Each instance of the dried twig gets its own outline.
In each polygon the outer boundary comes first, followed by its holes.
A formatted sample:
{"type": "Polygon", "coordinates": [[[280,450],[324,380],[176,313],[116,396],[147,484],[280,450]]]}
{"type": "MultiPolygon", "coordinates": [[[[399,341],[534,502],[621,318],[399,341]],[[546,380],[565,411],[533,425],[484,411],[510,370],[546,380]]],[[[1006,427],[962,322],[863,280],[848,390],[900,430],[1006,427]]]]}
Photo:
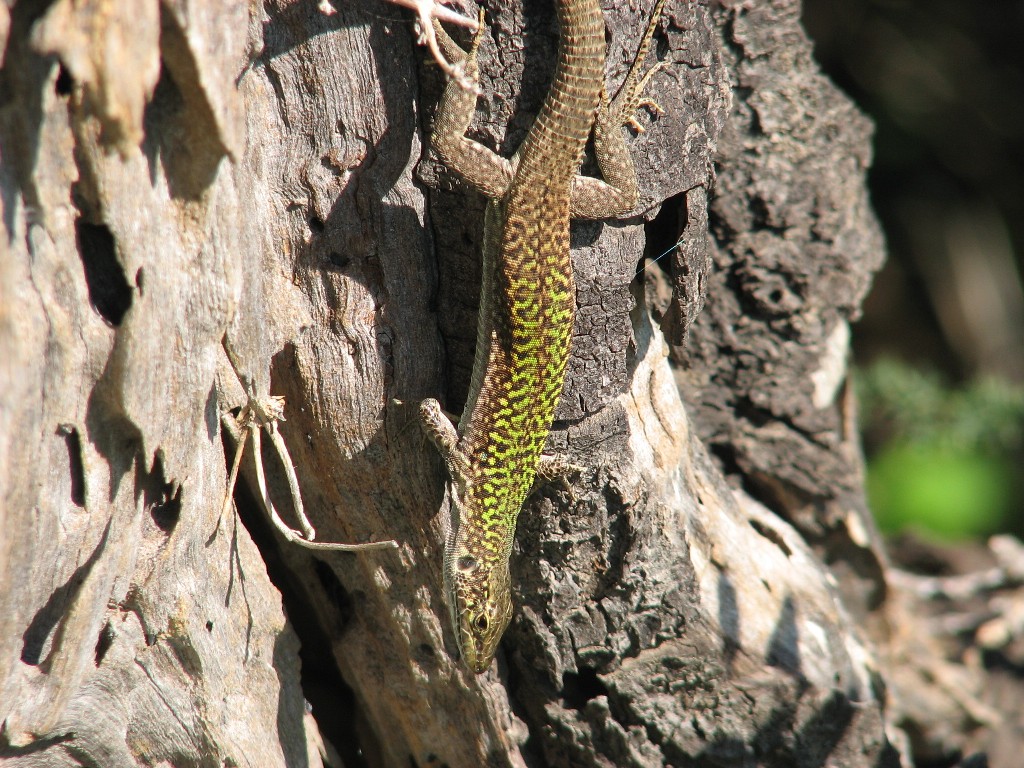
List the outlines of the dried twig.
{"type": "Polygon", "coordinates": [[[286,445],[275,423],[283,419],[284,401],[281,397],[258,398],[251,392],[247,392],[248,401],[236,419],[229,413],[222,414],[222,423],[225,429],[236,441],[236,449],[227,485],[221,518],[229,509],[243,451],[248,437],[252,438],[257,478],[262,504],[273,524],[286,540],[309,549],[354,552],[397,548],[397,543],[393,540],[355,544],[315,542],[316,533],[305,514],[296,474],[286,445]],[[284,468],[294,509],[302,533],[289,527],[279,515],[267,489],[262,458],[261,433],[263,429],[267,432],[284,468]]]}

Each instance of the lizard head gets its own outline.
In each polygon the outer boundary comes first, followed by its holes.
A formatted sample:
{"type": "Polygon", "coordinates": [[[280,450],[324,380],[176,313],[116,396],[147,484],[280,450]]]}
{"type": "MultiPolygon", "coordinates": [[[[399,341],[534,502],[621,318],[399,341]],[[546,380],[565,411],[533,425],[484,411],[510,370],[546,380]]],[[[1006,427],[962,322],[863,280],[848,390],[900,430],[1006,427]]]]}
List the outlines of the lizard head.
{"type": "Polygon", "coordinates": [[[451,618],[462,657],[467,666],[478,675],[488,668],[494,656],[500,639],[513,615],[510,593],[510,579],[507,560],[476,557],[464,546],[459,546],[446,558],[445,577],[451,618]]]}

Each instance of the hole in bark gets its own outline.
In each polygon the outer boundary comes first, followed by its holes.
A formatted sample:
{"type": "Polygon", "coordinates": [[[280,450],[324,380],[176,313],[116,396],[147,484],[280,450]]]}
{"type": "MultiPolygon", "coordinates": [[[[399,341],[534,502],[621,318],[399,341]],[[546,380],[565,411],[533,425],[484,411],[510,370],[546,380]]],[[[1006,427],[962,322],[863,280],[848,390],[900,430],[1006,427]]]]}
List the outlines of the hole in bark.
{"type": "Polygon", "coordinates": [[[206,629],[208,632],[212,632],[214,625],[214,623],[210,620],[208,620],[205,625],[206,629]]]}
{"type": "MultiPolygon", "coordinates": [[[[299,651],[302,695],[307,702],[321,734],[339,750],[342,764],[348,766],[366,766],[366,754],[376,755],[379,750],[355,694],[340,674],[335,658],[334,645],[345,630],[345,625],[363,599],[357,589],[349,593],[329,564],[313,555],[300,565],[295,560],[294,548],[288,562],[283,559],[278,535],[247,484],[239,482],[235,489],[236,513],[261,554],[271,581],[280,591],[287,617],[301,643],[299,651]]],[[[225,441],[226,458],[230,462],[233,450],[225,441]]]]}
{"type": "Polygon", "coordinates": [[[144,506],[149,512],[154,523],[161,531],[168,533],[173,530],[179,520],[181,509],[181,486],[165,480],[161,454],[158,450],[154,459],[153,470],[149,473],[141,472],[138,482],[144,499],[144,506]]]}
{"type": "MultiPolygon", "coordinates": [[[[74,731],[68,731],[55,736],[40,738],[34,738],[28,743],[23,746],[16,746],[6,743],[0,748],[0,759],[7,758],[14,758],[24,755],[41,754],[61,745],[81,738],[79,734],[74,731]]],[[[34,765],[40,764],[29,757],[28,764],[34,765]]],[[[976,765],[969,768],[977,768],[976,765]]]]}
{"type": "Polygon", "coordinates": [[[88,224],[80,218],[76,220],[76,234],[79,253],[82,261],[91,304],[108,323],[115,327],[119,326],[132,303],[132,292],[116,254],[116,241],[109,228],[104,225],[88,224]]]}
{"type": "Polygon", "coordinates": [[[434,658],[435,654],[434,647],[427,643],[423,643],[418,646],[418,651],[421,657],[426,659],[430,659],[434,658]]]}
{"type": "Polygon", "coordinates": [[[180,486],[175,496],[164,502],[155,504],[151,509],[151,515],[154,522],[159,529],[167,533],[173,530],[179,519],[181,507],[180,500],[180,486]]]}
{"type": "Polygon", "coordinates": [[[85,488],[84,467],[82,459],[82,449],[80,436],[76,428],[71,425],[62,425],[57,430],[58,434],[63,436],[68,452],[70,475],[70,494],[72,502],[78,507],[84,507],[85,495],[85,488]]]}
{"type": "Polygon", "coordinates": [[[792,552],[782,537],[778,532],[756,520],[751,519],[747,521],[756,532],[776,545],[788,558],[792,556],[792,552]]]}
{"type": "Polygon", "coordinates": [[[57,78],[55,84],[55,93],[60,96],[69,96],[72,92],[74,85],[74,80],[63,64],[59,69],[57,78]]]}
{"type": "Polygon", "coordinates": [[[441,762],[439,757],[433,753],[429,753],[424,764],[418,763],[412,755],[410,755],[410,765],[414,768],[450,768],[448,763],[441,762]]]}
{"type": "Polygon", "coordinates": [[[777,215],[768,201],[761,197],[755,196],[750,201],[749,205],[753,218],[753,222],[752,226],[754,230],[761,229],[780,234],[784,234],[785,228],[777,224],[777,215]]]}
{"type": "MultiPolygon", "coordinates": [[[[713,443],[710,447],[710,451],[718,460],[721,464],[722,471],[726,474],[731,475],[742,475],[734,447],[721,443],[713,443]]],[[[753,421],[753,416],[744,411],[743,416],[748,417],[753,421]]]]}
{"type": "Polygon", "coordinates": [[[331,269],[342,271],[350,264],[351,260],[348,256],[344,255],[337,251],[331,251],[327,254],[326,261],[326,266],[331,269]]]}
{"type": "Polygon", "coordinates": [[[112,645],[116,635],[109,621],[104,624],[100,631],[95,648],[95,653],[94,658],[96,667],[100,666],[106,654],[112,645]]]}
{"type": "Polygon", "coordinates": [[[306,575],[315,575],[312,579],[297,576],[294,563],[286,564],[282,558],[275,532],[246,486],[240,484],[235,490],[239,516],[263,556],[271,581],[280,591],[288,619],[301,643],[299,654],[302,693],[322,735],[339,750],[344,766],[367,766],[364,754],[376,754],[378,749],[369,730],[362,726],[364,716],[354,693],[339,672],[334,656],[333,645],[352,616],[358,595],[347,591],[330,565],[314,556],[304,570],[306,575]],[[310,601],[319,581],[323,594],[310,601]],[[326,615],[331,604],[337,609],[337,615],[326,615]]]}
{"type": "Polygon", "coordinates": [[[666,200],[655,218],[644,226],[646,241],[645,252],[638,267],[638,271],[644,268],[645,259],[656,259],[656,263],[661,270],[667,274],[671,274],[673,265],[673,252],[683,234],[687,220],[686,193],[682,192],[666,200]]]}
{"type": "Polygon", "coordinates": [[[325,228],[324,222],[317,215],[310,216],[308,223],[310,230],[315,234],[322,234],[325,228]]]}
{"type": "Polygon", "coordinates": [[[587,667],[581,667],[578,673],[567,672],[563,674],[563,698],[567,707],[577,710],[582,710],[587,702],[599,696],[607,695],[608,689],[598,676],[594,669],[587,667]]]}

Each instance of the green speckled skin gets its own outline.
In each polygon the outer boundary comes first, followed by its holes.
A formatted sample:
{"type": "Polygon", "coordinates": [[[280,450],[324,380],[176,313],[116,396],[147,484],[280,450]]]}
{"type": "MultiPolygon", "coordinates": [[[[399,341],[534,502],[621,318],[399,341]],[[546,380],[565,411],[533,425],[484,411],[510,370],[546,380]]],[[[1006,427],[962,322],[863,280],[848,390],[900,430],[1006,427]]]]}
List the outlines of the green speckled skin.
{"type": "MultiPolygon", "coordinates": [[[[570,216],[601,218],[630,210],[637,199],[635,175],[622,132],[623,115],[633,115],[646,79],[637,75],[664,0],[658,0],[648,31],[614,108],[604,98],[605,25],[598,0],[557,0],[560,38],[558,62],[547,97],[518,153],[509,161],[464,137],[475,109],[475,96],[452,81],[438,108],[432,144],[447,166],[490,198],[485,219],[482,290],[475,361],[469,396],[456,431],[434,400],[424,400],[420,411],[427,430],[444,457],[450,477],[444,503],[449,506],[444,571],[446,590],[455,632],[464,661],[475,673],[486,671],[512,615],[509,563],[517,517],[532,487],[563,386],[575,311],[575,291],[569,251],[570,216]],[[576,176],[592,128],[603,180],[576,176]]],[[[442,49],[451,62],[461,62],[470,81],[477,82],[476,51],[484,29],[483,25],[469,52],[464,52],[435,24],[442,49]]]]}

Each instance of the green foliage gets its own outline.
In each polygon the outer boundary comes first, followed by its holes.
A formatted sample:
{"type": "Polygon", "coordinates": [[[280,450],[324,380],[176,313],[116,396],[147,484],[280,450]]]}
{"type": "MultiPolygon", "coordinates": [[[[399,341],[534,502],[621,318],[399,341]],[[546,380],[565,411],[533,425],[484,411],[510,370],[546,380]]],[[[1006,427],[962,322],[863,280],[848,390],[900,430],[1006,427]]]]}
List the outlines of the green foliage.
{"type": "Polygon", "coordinates": [[[894,443],[869,463],[868,486],[869,498],[881,526],[887,532],[897,532],[908,527],[945,539],[954,540],[990,534],[1007,526],[1013,494],[1013,476],[1007,461],[970,451],[956,451],[934,444],[894,443]]]}
{"type": "Polygon", "coordinates": [[[1024,488],[1020,472],[1024,443],[1024,388],[995,380],[979,380],[962,389],[951,388],[936,372],[923,371],[892,360],[883,360],[863,371],[859,377],[863,429],[868,457],[868,488],[871,505],[883,530],[893,533],[909,526],[940,538],[955,539],[984,535],[1010,527],[1019,528],[1024,522],[1019,517],[1024,506],[1024,488]]]}

